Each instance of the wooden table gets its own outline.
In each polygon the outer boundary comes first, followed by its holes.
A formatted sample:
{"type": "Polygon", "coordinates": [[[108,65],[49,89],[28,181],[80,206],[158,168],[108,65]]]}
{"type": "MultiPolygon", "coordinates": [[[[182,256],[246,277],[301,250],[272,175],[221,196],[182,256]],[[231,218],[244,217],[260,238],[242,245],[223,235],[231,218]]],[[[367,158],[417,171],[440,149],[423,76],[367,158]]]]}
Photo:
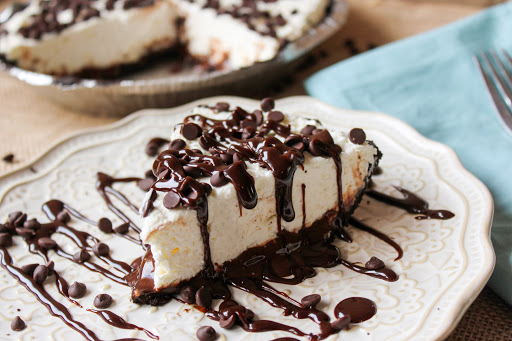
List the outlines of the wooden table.
{"type": "MultiPolygon", "coordinates": [[[[446,24],[475,13],[490,5],[504,1],[477,0],[347,0],[350,6],[348,22],[338,34],[313,52],[310,63],[293,74],[289,79],[264,94],[247,94],[253,97],[272,95],[276,97],[306,94],[301,83],[305,78],[316,71],[336,62],[366,50],[446,24]]],[[[53,143],[64,136],[85,128],[95,127],[114,122],[114,118],[92,116],[70,111],[57,106],[41,97],[31,88],[0,72],[0,158],[8,154],[14,154],[13,162],[0,161],[0,174],[14,170],[38,156],[53,143]]],[[[505,340],[512,341],[512,308],[486,287],[464,316],[449,340],[505,340]]],[[[10,1],[0,0],[0,9],[10,1]]]]}

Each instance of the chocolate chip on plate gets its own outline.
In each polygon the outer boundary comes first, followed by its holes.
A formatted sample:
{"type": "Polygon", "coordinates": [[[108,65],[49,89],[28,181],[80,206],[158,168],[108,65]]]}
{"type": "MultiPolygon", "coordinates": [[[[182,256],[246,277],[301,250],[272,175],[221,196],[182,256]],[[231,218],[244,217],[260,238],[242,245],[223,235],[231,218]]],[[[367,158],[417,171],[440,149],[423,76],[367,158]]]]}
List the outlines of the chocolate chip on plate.
{"type": "Polygon", "coordinates": [[[185,287],[180,290],[180,298],[185,302],[189,304],[193,304],[195,301],[195,291],[192,287],[188,286],[185,287]]]}
{"type": "Polygon", "coordinates": [[[181,131],[183,136],[187,139],[189,140],[193,140],[197,138],[202,135],[202,129],[197,124],[193,123],[188,123],[183,126],[181,131]]]}
{"type": "Polygon", "coordinates": [[[224,111],[228,111],[230,107],[230,104],[225,102],[219,102],[215,104],[215,109],[220,112],[224,111]]]}
{"type": "Polygon", "coordinates": [[[210,308],[211,306],[212,300],[212,296],[209,290],[203,286],[196,292],[195,297],[196,303],[200,306],[206,308],[210,308]]]}
{"type": "Polygon", "coordinates": [[[93,246],[93,251],[96,256],[106,256],[109,254],[110,250],[109,246],[107,244],[100,242],[93,246]]]}
{"type": "Polygon", "coordinates": [[[114,232],[118,234],[124,234],[128,233],[130,224],[128,223],[124,223],[114,228],[114,232]]]}
{"type": "Polygon", "coordinates": [[[53,239],[47,237],[43,237],[38,240],[38,245],[42,248],[46,250],[49,250],[54,248],[58,245],[57,244],[53,239]]]}
{"type": "Polygon", "coordinates": [[[180,203],[181,199],[179,194],[173,191],[170,191],[164,196],[163,201],[163,206],[169,209],[172,209],[177,207],[180,203]]]}
{"type": "Polygon", "coordinates": [[[372,270],[376,270],[384,268],[385,266],[384,262],[380,259],[374,256],[365,264],[365,268],[372,270]]]}
{"type": "Polygon", "coordinates": [[[273,121],[280,122],[284,120],[284,115],[282,112],[278,111],[271,111],[268,115],[268,120],[273,121]]]}
{"type": "Polygon", "coordinates": [[[361,145],[362,144],[364,143],[366,139],[366,135],[363,129],[359,128],[353,128],[349,133],[349,138],[352,143],[361,145]]]}
{"type": "Polygon", "coordinates": [[[34,263],[32,264],[27,264],[22,266],[21,268],[22,272],[23,272],[28,275],[31,276],[33,275],[34,271],[39,264],[34,263]]]}
{"type": "Polygon", "coordinates": [[[110,219],[103,217],[105,218],[101,218],[98,222],[97,225],[100,230],[105,233],[112,233],[113,231],[113,227],[112,223],[110,219]]]}
{"type": "Polygon", "coordinates": [[[47,266],[43,265],[38,265],[34,270],[33,274],[33,278],[37,283],[41,284],[47,279],[49,272],[47,266]]]}
{"type": "Polygon", "coordinates": [[[262,100],[260,105],[261,109],[265,112],[271,111],[275,106],[275,102],[273,98],[267,97],[262,100]]]}
{"type": "Polygon", "coordinates": [[[309,308],[313,308],[320,303],[321,299],[321,296],[318,294],[311,294],[313,295],[308,295],[302,298],[301,300],[301,304],[305,307],[309,308]]]}
{"type": "Polygon", "coordinates": [[[57,216],[57,220],[65,224],[66,223],[68,223],[71,219],[70,215],[65,211],[60,211],[57,216]]]}
{"type": "Polygon", "coordinates": [[[113,300],[111,296],[107,294],[100,294],[96,296],[94,300],[94,306],[100,309],[105,309],[111,306],[113,300]]]}
{"type": "Polygon", "coordinates": [[[4,247],[8,247],[12,245],[12,238],[10,234],[8,233],[0,233],[0,246],[4,247]]]}
{"type": "Polygon", "coordinates": [[[16,316],[13,320],[11,324],[11,329],[14,331],[20,331],[26,328],[26,323],[18,316],[16,316]]]}
{"type": "Polygon", "coordinates": [[[217,334],[214,328],[210,326],[202,326],[197,330],[196,335],[199,341],[213,341],[217,339],[217,334]]]}
{"type": "Polygon", "coordinates": [[[73,298],[81,298],[84,296],[85,296],[87,289],[85,284],[80,282],[76,282],[76,281],[69,287],[68,291],[68,295],[73,298]]]}
{"type": "Polygon", "coordinates": [[[91,256],[86,250],[82,249],[74,254],[73,257],[73,261],[75,261],[77,263],[82,263],[88,261],[91,257],[91,256]]]}

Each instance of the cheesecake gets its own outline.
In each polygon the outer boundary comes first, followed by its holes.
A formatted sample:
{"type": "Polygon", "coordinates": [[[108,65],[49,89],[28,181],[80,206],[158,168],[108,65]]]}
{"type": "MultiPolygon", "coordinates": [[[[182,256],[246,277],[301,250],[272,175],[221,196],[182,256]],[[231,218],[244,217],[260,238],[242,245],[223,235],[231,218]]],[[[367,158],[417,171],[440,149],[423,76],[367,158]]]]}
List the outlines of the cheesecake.
{"type": "Polygon", "coordinates": [[[331,0],[278,0],[274,1],[256,0],[54,0],[33,0],[24,8],[17,8],[0,26],[0,56],[7,61],[27,70],[59,76],[71,75],[97,78],[114,76],[125,70],[148,62],[160,55],[181,58],[185,55],[216,69],[238,69],[274,58],[285,44],[298,38],[323,19],[331,0]]]}
{"type": "Polygon", "coordinates": [[[242,254],[274,242],[284,233],[296,235],[315,228],[316,222],[327,219],[334,233],[344,238],[349,238],[342,229],[347,219],[357,206],[381,155],[374,143],[367,140],[363,129],[355,128],[349,132],[327,129],[317,120],[298,115],[286,114],[273,109],[273,99],[264,99],[260,109],[250,110],[231,106],[227,103],[196,107],[185,120],[174,128],[169,146],[154,161],[153,170],[156,180],[148,193],[142,210],[143,226],[140,236],[148,250],[134,281],[133,299],[139,303],[154,302],[155,295],[175,292],[192,278],[218,276],[225,272],[225,265],[235,262],[242,254]],[[149,285],[139,285],[150,278],[149,285]]]}

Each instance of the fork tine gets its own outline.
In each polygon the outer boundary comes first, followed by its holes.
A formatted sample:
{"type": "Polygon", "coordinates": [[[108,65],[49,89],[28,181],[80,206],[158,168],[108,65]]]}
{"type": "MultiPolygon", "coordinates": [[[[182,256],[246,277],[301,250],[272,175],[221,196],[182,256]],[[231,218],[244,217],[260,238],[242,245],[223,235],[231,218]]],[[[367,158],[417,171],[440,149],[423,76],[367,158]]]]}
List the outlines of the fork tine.
{"type": "Polygon", "coordinates": [[[507,74],[510,80],[511,78],[512,80],[512,58],[508,52],[506,50],[502,49],[501,51],[505,58],[508,64],[508,68],[505,68],[507,74]]]}
{"type": "Polygon", "coordinates": [[[488,92],[489,93],[497,111],[499,118],[505,127],[507,132],[512,135],[512,112],[511,110],[504,100],[502,87],[498,77],[489,60],[486,54],[482,53],[480,56],[476,55],[475,57],[475,61],[482,76],[487,86],[488,92]],[[485,71],[489,69],[489,74],[485,71]]]}
{"type": "MultiPolygon", "coordinates": [[[[503,87],[504,91],[509,99],[510,101],[512,98],[512,80],[510,75],[507,69],[507,66],[504,65],[500,57],[497,55],[495,51],[491,51],[491,54],[493,58],[501,73],[500,78],[502,81],[501,83],[503,87]]],[[[498,71],[496,73],[499,75],[498,71]]]]}

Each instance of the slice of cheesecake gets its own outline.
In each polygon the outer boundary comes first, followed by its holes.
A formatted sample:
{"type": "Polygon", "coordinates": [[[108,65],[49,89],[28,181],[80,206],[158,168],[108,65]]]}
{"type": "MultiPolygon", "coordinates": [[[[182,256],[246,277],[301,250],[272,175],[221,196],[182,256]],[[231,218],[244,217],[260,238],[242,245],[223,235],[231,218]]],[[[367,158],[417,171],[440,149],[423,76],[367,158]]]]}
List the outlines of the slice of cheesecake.
{"type": "Polygon", "coordinates": [[[233,260],[249,249],[264,245],[276,239],[283,230],[293,233],[309,228],[317,221],[328,216],[334,231],[343,237],[343,222],[355,209],[380,158],[381,154],[374,144],[366,140],[364,132],[360,129],[353,129],[349,135],[339,131],[323,129],[318,121],[298,116],[286,115],[272,109],[272,101],[264,100],[261,109],[250,113],[238,107],[229,109],[227,104],[220,103],[213,107],[197,107],[172,133],[170,146],[156,158],[153,170],[158,179],[148,194],[143,210],[143,228],[140,239],[151,247],[137,276],[139,282],[147,281],[147,285],[135,285],[134,300],[143,303],[148,300],[139,298],[150,293],[171,293],[195,276],[212,276],[215,272],[221,273],[226,262],[233,260]]]}

